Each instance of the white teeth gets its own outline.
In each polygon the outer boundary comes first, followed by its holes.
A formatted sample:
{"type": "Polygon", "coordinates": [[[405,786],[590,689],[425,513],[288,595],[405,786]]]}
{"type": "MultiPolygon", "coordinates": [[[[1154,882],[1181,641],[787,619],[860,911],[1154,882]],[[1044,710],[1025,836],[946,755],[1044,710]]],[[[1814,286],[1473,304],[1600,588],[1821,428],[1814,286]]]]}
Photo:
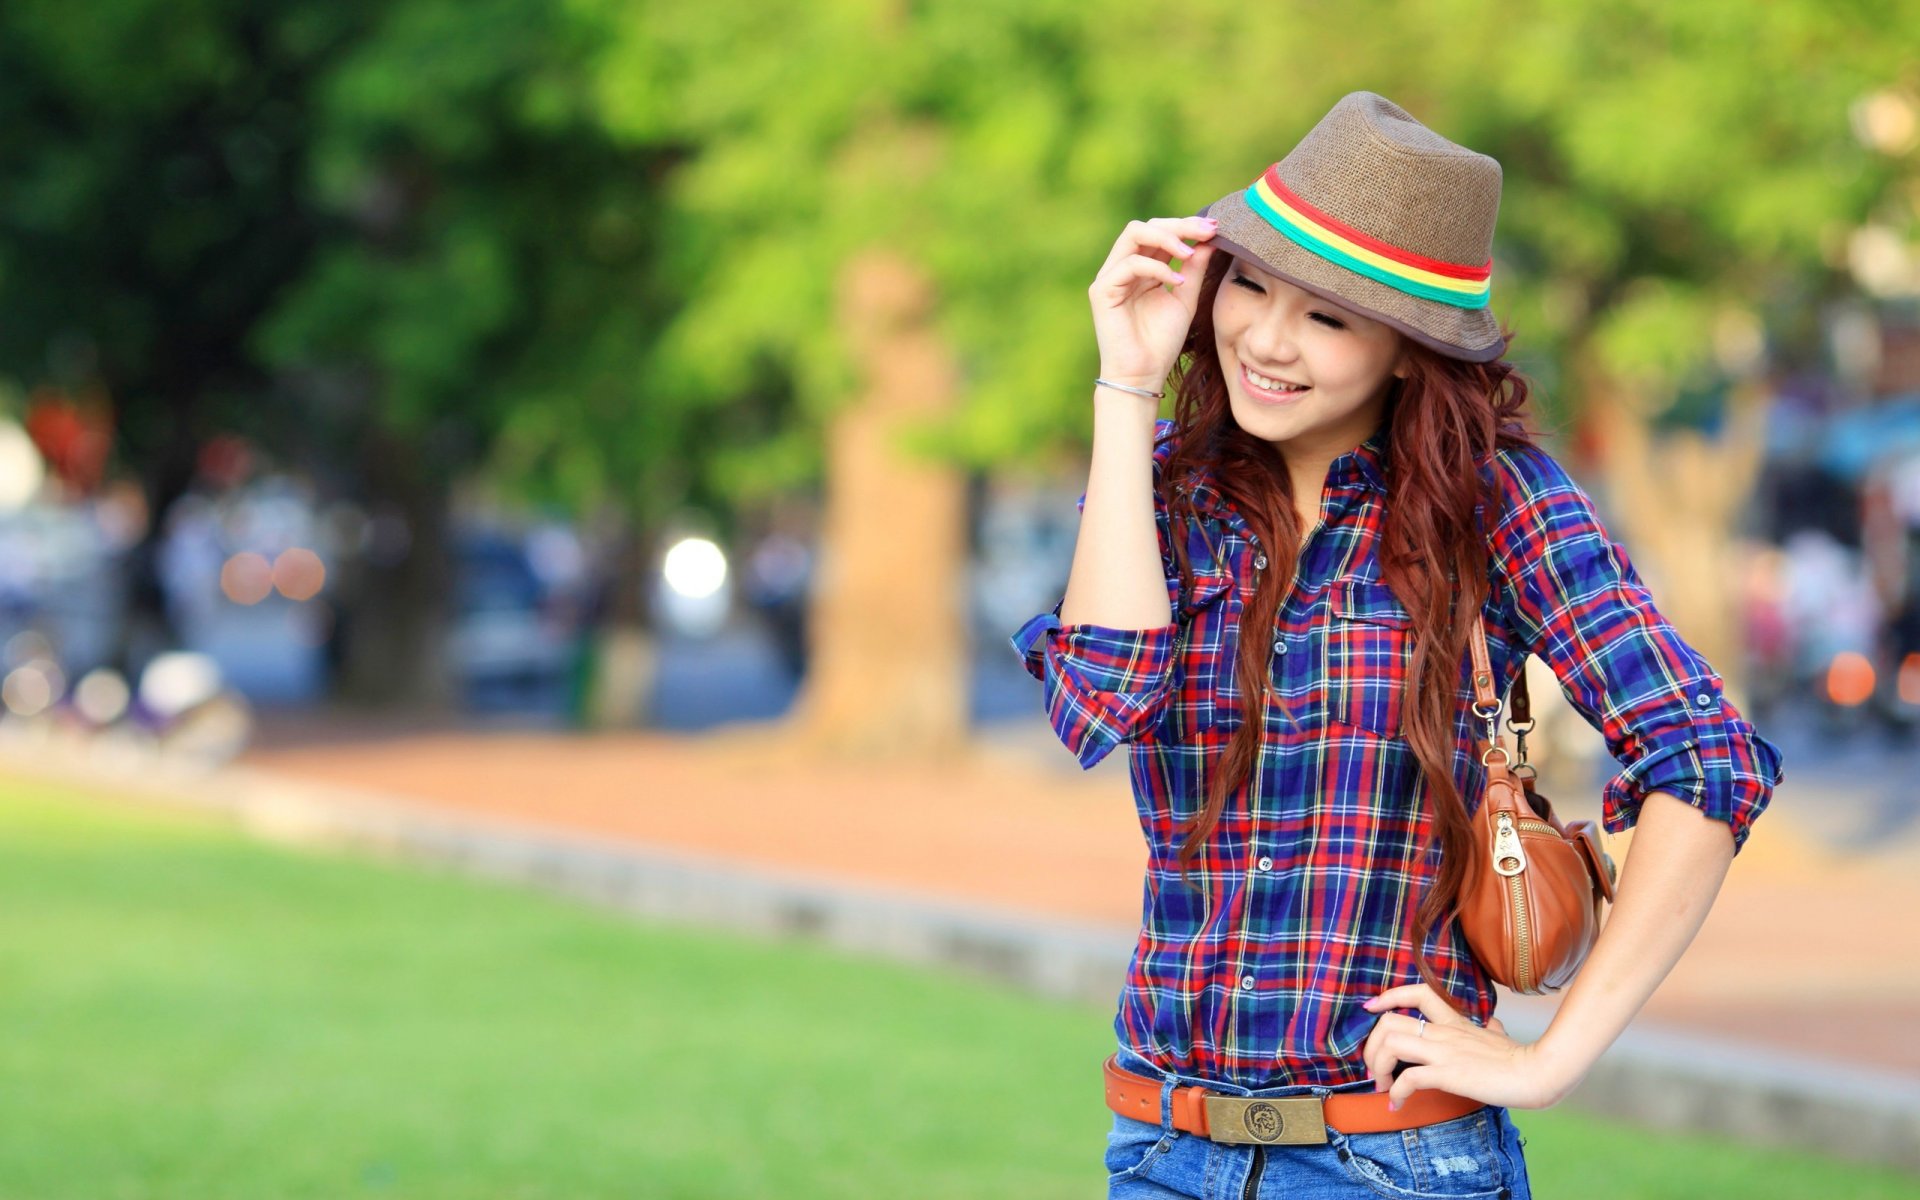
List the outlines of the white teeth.
{"type": "Polygon", "coordinates": [[[1257,386],[1270,391],[1294,391],[1305,390],[1305,385],[1294,384],[1264,376],[1246,368],[1246,375],[1257,386]]]}

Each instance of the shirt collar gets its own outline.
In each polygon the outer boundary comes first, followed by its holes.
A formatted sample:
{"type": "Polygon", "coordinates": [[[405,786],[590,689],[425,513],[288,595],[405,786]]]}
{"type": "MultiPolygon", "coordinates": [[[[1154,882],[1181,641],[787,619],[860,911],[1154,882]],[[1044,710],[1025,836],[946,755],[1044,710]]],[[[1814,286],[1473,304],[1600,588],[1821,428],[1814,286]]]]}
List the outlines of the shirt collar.
{"type": "MultiPolygon", "coordinates": [[[[1357,446],[1334,459],[1328,469],[1327,485],[1332,488],[1355,488],[1386,492],[1385,460],[1388,441],[1388,426],[1383,425],[1357,446]]],[[[1217,487],[1212,468],[1203,465],[1191,476],[1188,488],[1197,512],[1208,515],[1235,514],[1217,487]]]]}
{"type": "Polygon", "coordinates": [[[1384,424],[1359,445],[1341,456],[1330,466],[1330,481],[1340,486],[1353,485],[1369,488],[1384,493],[1387,489],[1385,468],[1388,440],[1388,427],[1384,424]]]}

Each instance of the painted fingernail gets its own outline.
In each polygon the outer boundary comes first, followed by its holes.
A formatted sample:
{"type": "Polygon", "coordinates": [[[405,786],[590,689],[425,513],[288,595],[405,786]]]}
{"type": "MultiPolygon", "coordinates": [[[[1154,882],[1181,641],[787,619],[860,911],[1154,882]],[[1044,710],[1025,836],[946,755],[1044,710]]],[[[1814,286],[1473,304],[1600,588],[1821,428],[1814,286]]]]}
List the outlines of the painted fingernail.
{"type": "Polygon", "coordinates": [[[1185,278],[1183,274],[1175,272],[1173,277],[1176,282],[1184,283],[1185,278]]]}

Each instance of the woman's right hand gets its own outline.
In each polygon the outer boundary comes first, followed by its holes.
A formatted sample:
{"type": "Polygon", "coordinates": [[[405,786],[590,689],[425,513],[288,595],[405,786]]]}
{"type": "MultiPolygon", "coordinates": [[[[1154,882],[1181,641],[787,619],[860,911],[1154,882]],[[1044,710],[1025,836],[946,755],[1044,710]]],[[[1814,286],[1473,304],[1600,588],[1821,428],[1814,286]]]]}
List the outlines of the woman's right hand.
{"type": "Polygon", "coordinates": [[[1214,249],[1208,242],[1217,225],[1208,217],[1161,217],[1127,223],[1089,289],[1100,359],[1100,376],[1111,381],[1160,390],[1176,361],[1195,315],[1202,280],[1214,249]],[[1183,268],[1176,274],[1169,261],[1180,258],[1183,268]],[[1191,248],[1181,238],[1198,241],[1191,248]]]}

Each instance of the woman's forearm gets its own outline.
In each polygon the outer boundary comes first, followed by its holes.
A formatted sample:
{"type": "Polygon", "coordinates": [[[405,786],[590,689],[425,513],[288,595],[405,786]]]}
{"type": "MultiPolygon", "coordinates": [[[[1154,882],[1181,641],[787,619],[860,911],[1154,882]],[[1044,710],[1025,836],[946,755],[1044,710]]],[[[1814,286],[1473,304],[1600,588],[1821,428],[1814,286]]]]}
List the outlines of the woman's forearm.
{"type": "Polygon", "coordinates": [[[1094,437],[1089,479],[1068,583],[1059,615],[1062,625],[1092,624],[1128,630],[1156,629],[1173,623],[1155,516],[1152,452],[1157,411],[1153,401],[1097,386],[1094,392],[1094,437]]]}
{"type": "Polygon", "coordinates": [[[1709,913],[1734,855],[1731,829],[1670,793],[1655,791],[1645,797],[1634,828],[1633,840],[1616,884],[1615,900],[1601,933],[1534,1050],[1562,1085],[1555,1101],[1571,1091],[1637,1013],[1686,950],[1709,913]]]}

